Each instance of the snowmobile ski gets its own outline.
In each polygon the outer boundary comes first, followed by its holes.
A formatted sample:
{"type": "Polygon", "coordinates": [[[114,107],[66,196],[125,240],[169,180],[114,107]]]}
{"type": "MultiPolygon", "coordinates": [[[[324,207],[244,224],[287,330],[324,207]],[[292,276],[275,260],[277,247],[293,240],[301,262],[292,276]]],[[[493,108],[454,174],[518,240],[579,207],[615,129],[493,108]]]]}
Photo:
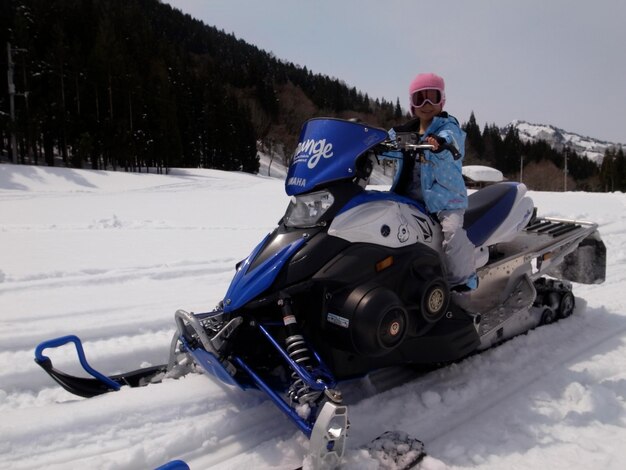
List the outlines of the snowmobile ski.
{"type": "Polygon", "coordinates": [[[88,398],[118,390],[123,386],[139,387],[160,381],[167,369],[167,364],[139,369],[121,374],[109,376],[105,375],[90,366],[86,358],[80,338],[74,335],[66,336],[45,341],[38,345],[35,352],[35,362],[40,366],[60,385],[69,392],[81,397],[88,398]],[[69,343],[74,343],[80,363],[83,368],[93,378],[78,377],[62,372],[54,367],[51,359],[43,354],[46,349],[59,347],[69,343]]]}

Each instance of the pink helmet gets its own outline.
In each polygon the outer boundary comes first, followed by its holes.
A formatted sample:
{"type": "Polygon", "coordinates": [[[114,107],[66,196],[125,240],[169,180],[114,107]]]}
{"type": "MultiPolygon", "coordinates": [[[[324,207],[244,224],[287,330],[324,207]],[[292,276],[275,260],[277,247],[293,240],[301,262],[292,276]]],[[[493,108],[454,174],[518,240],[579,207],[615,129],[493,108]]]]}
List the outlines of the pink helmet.
{"type": "Polygon", "coordinates": [[[413,112],[413,108],[411,96],[418,90],[433,89],[440,91],[442,99],[441,100],[442,109],[445,103],[445,84],[443,78],[433,73],[423,73],[416,76],[411,83],[409,87],[409,105],[412,113],[413,112]]]}

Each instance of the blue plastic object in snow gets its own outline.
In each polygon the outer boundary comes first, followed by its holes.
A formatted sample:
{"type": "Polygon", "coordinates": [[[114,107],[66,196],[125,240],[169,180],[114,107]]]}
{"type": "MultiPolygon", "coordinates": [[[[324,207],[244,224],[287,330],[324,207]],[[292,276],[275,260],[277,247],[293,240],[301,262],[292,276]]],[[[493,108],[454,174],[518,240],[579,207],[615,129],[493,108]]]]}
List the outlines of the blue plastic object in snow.
{"type": "Polygon", "coordinates": [[[155,469],[156,470],[190,470],[190,468],[187,464],[187,463],[181,460],[173,460],[155,469]]]}

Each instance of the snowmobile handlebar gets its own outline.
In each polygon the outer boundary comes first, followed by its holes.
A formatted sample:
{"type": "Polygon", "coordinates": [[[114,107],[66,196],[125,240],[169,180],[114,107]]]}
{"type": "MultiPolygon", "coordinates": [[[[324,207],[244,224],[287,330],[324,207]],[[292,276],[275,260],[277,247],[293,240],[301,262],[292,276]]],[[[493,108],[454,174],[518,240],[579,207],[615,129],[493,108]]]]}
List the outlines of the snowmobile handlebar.
{"type": "MultiPolygon", "coordinates": [[[[414,132],[397,132],[392,129],[389,133],[389,138],[380,145],[387,150],[415,152],[418,154],[422,154],[424,150],[435,151],[435,146],[426,143],[420,142],[420,136],[414,132]]],[[[460,159],[462,155],[457,147],[453,143],[448,143],[445,139],[435,135],[428,134],[436,139],[439,145],[435,153],[446,150],[450,152],[455,160],[460,159]]]]}
{"type": "MultiPolygon", "coordinates": [[[[417,144],[394,141],[388,141],[381,144],[386,151],[399,151],[405,150],[417,152],[419,154],[423,153],[424,150],[434,151],[434,146],[430,144],[417,144]]],[[[455,146],[446,142],[439,145],[439,151],[446,150],[450,151],[456,161],[461,158],[461,154],[455,146]]],[[[390,156],[388,153],[386,156],[390,156]]]]}
{"type": "MultiPolygon", "coordinates": [[[[461,156],[459,151],[453,144],[445,143],[440,143],[437,151],[447,150],[451,152],[455,160],[458,160],[461,156]]],[[[434,146],[429,144],[407,144],[403,147],[410,150],[417,150],[418,152],[422,150],[427,150],[434,151],[434,146]]]]}
{"type": "Polygon", "coordinates": [[[435,147],[433,145],[429,144],[405,144],[403,148],[410,150],[418,150],[416,151],[424,150],[428,150],[433,151],[435,147]]]}

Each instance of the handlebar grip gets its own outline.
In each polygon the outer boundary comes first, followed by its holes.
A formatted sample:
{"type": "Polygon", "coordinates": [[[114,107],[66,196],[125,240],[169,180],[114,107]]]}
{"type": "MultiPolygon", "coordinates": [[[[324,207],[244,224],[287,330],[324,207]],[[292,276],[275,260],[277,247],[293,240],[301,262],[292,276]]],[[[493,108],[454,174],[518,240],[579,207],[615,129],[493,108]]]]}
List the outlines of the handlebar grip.
{"type": "Polygon", "coordinates": [[[454,159],[457,160],[462,157],[460,152],[454,145],[446,143],[446,144],[440,146],[442,149],[450,151],[452,154],[454,159]]]}

